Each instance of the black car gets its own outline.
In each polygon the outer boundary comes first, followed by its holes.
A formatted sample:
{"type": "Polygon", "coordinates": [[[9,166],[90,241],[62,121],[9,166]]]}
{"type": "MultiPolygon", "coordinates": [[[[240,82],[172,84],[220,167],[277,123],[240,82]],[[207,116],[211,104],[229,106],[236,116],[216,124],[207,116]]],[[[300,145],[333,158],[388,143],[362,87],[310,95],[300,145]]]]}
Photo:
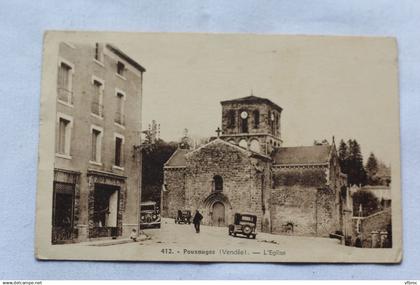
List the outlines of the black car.
{"type": "Polygon", "coordinates": [[[161,226],[161,219],[160,212],[156,206],[156,202],[152,201],[147,201],[149,202],[142,202],[141,205],[141,211],[140,216],[141,214],[140,227],[141,229],[150,228],[160,228],[161,226]]]}
{"type": "Polygon", "coordinates": [[[229,230],[229,235],[232,235],[236,237],[237,235],[238,234],[254,239],[256,238],[256,228],[257,216],[248,214],[242,214],[236,213],[234,216],[234,224],[230,224],[228,228],[229,230]]]}
{"type": "Polygon", "coordinates": [[[178,210],[178,214],[175,220],[175,223],[182,224],[180,223],[187,224],[191,224],[191,217],[192,219],[191,211],[187,210],[181,211],[182,210],[178,210]]]}

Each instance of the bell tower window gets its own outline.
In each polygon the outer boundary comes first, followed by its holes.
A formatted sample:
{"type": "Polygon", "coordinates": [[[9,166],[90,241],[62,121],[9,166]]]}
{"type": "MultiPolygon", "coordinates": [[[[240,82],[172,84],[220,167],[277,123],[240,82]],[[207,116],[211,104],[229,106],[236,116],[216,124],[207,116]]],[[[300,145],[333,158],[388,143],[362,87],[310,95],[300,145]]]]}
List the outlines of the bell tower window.
{"type": "Polygon", "coordinates": [[[276,126],[274,125],[276,125],[275,120],[275,115],[274,111],[272,112],[270,112],[269,119],[270,120],[271,132],[274,136],[275,134],[275,130],[276,126]]]}
{"type": "Polygon", "coordinates": [[[248,120],[246,119],[242,119],[242,133],[248,133],[248,120]]]}
{"type": "Polygon", "coordinates": [[[253,113],[254,119],[254,128],[258,128],[259,127],[260,119],[260,115],[259,110],[255,110],[253,113]]]}
{"type": "Polygon", "coordinates": [[[228,127],[230,128],[234,128],[235,126],[235,111],[233,110],[229,110],[228,115],[228,127]]]}
{"type": "Polygon", "coordinates": [[[240,115],[241,117],[241,132],[244,133],[248,133],[248,113],[246,111],[242,111],[240,115]]]}

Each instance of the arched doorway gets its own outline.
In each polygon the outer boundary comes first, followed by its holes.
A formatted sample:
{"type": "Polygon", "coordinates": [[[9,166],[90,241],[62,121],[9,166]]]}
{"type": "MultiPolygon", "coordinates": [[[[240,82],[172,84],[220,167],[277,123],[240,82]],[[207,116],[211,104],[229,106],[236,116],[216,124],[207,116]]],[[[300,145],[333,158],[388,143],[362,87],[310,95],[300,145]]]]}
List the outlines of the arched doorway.
{"type": "Polygon", "coordinates": [[[225,226],[225,207],[223,203],[219,202],[215,202],[213,205],[213,206],[212,224],[215,226],[225,226]]]}

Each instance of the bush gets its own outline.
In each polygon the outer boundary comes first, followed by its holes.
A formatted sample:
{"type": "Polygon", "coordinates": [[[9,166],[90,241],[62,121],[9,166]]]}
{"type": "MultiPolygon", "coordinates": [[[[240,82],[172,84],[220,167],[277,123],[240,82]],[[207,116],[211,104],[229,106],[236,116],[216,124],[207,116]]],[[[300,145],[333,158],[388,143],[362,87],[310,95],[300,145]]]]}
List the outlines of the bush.
{"type": "Polygon", "coordinates": [[[380,211],[380,203],[378,199],[371,191],[367,190],[357,190],[353,195],[353,203],[354,215],[357,216],[359,215],[359,210],[361,204],[362,206],[362,216],[368,216],[380,211]]]}

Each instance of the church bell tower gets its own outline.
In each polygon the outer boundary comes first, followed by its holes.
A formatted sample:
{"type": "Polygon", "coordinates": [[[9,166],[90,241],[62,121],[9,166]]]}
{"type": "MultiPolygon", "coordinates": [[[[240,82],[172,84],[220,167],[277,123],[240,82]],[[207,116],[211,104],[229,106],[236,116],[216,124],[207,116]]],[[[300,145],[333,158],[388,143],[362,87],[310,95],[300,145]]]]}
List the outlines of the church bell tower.
{"type": "Polygon", "coordinates": [[[222,108],[222,132],[220,138],[246,149],[263,154],[268,155],[275,149],[282,145],[281,134],[281,127],[280,123],[282,108],[268,99],[252,95],[245,97],[221,102],[222,108]]]}

